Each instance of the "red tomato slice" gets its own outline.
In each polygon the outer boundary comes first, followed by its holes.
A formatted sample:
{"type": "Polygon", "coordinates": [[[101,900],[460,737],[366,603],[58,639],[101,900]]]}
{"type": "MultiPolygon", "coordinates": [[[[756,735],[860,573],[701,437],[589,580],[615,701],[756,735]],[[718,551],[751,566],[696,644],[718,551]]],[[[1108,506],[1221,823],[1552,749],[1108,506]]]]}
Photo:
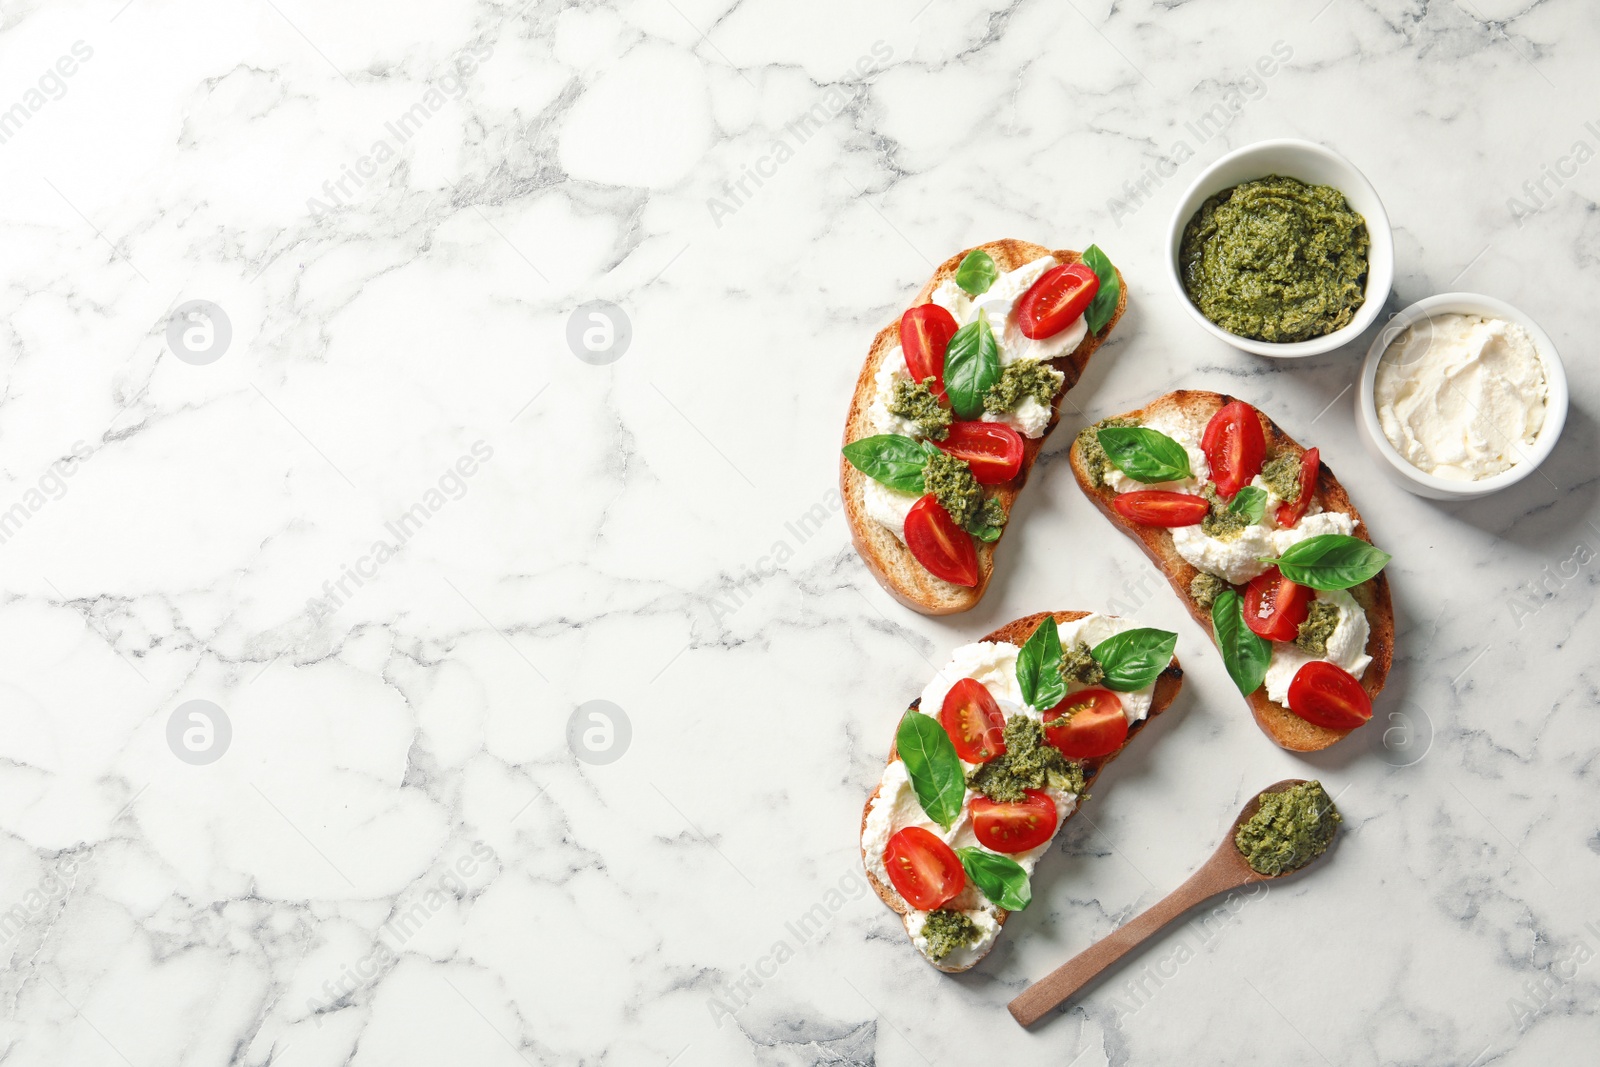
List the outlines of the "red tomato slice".
{"type": "Polygon", "coordinates": [[[1241,401],[1233,401],[1220,409],[1209,422],[1202,439],[1202,449],[1207,458],[1219,495],[1229,499],[1260,472],[1265,458],[1266,443],[1259,416],[1253,407],[1241,401]]]}
{"type": "Polygon", "coordinates": [[[1300,493],[1298,499],[1293,503],[1284,502],[1279,505],[1275,517],[1277,524],[1282,527],[1294,527],[1304,515],[1313,497],[1320,467],[1320,457],[1318,448],[1312,448],[1303,453],[1300,474],[1300,493]]]}
{"type": "Polygon", "coordinates": [[[959,757],[969,763],[983,763],[1005,753],[1006,747],[1003,740],[1004,716],[996,701],[983,684],[972,678],[963,678],[952,686],[943,703],[939,719],[952,741],[959,757]]]}
{"type": "Polygon", "coordinates": [[[896,890],[914,907],[920,910],[934,910],[955,897],[965,886],[966,876],[959,858],[949,845],[925,828],[912,826],[902,829],[889,839],[883,858],[886,870],[896,890]]]}
{"type": "Polygon", "coordinates": [[[1020,470],[1024,454],[1024,438],[1007,424],[976,421],[958,421],[950,425],[945,440],[932,442],[942,450],[966,462],[979,483],[985,485],[1001,484],[1014,478],[1020,470]]]}
{"type": "Polygon", "coordinates": [[[1017,803],[996,802],[982,795],[975,796],[971,805],[973,831],[980,844],[995,852],[1016,853],[1029,850],[1049,841],[1058,825],[1058,815],[1055,803],[1043,790],[1028,789],[1026,793],[1027,799],[1017,803]]]}
{"type": "Polygon", "coordinates": [[[1288,642],[1296,638],[1300,624],[1307,618],[1314,593],[1310,588],[1296,584],[1284,578],[1276,567],[1272,567],[1250,581],[1245,592],[1243,614],[1248,627],[1259,636],[1275,641],[1288,642]]]}
{"type": "Polygon", "coordinates": [[[1202,497],[1170,491],[1143,490],[1120,494],[1113,499],[1113,507],[1121,516],[1139,524],[1170,528],[1198,525],[1211,510],[1208,501],[1202,497]]]}
{"type": "Polygon", "coordinates": [[[916,559],[933,575],[943,580],[966,587],[976,587],[980,578],[976,549],[971,536],[956,525],[931,492],[916,502],[908,512],[904,527],[906,545],[916,559]]]}
{"type": "Polygon", "coordinates": [[[1016,313],[1021,332],[1029,339],[1044,339],[1059,333],[1081,317],[1098,292],[1099,279],[1092,269],[1081,263],[1059,265],[1045,272],[1018,301],[1016,313]]]}
{"type": "Polygon", "coordinates": [[[940,401],[946,400],[943,375],[946,352],[950,340],[959,327],[953,317],[944,307],[929,303],[910,308],[903,314],[899,328],[900,342],[910,375],[914,381],[920,382],[931,376],[936,379],[932,391],[940,401]]]}
{"type": "Polygon", "coordinates": [[[1043,714],[1044,734],[1047,742],[1071,759],[1089,759],[1107,756],[1119,749],[1128,736],[1129,728],[1120,700],[1114,693],[1102,688],[1090,688],[1073,693],[1043,714]]]}
{"type": "Polygon", "coordinates": [[[1370,697],[1356,678],[1335,664],[1324,661],[1314,661],[1303,665],[1291,681],[1287,696],[1289,709],[1308,722],[1334,730],[1350,730],[1365,724],[1372,716],[1370,697]]]}

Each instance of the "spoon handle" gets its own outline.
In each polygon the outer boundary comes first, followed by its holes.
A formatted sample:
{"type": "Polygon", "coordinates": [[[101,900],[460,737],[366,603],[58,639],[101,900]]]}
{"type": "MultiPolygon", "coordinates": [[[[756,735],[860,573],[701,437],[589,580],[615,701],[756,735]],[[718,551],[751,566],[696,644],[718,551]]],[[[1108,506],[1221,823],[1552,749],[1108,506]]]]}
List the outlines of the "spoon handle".
{"type": "Polygon", "coordinates": [[[1240,878],[1239,865],[1222,862],[1227,857],[1213,857],[1171,894],[1029,987],[1008,1005],[1008,1009],[1020,1025],[1027,1027],[1060,1005],[1103,971],[1189,909],[1217,894],[1244,884],[1249,878],[1240,878]]]}

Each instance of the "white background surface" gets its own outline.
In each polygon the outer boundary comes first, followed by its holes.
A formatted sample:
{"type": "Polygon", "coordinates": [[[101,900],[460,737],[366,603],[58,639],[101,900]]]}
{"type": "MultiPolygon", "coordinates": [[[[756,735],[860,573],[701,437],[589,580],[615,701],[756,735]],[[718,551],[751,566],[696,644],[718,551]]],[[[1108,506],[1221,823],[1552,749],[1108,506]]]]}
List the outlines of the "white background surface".
{"type": "Polygon", "coordinates": [[[1527,193],[1581,141],[1600,150],[1595,15],[1577,0],[1419,4],[880,3],[364,4],[12,4],[0,24],[0,107],[25,106],[0,150],[4,390],[0,397],[0,510],[24,505],[1,546],[0,863],[4,925],[0,1060],[8,1064],[636,1064],[1571,1063],[1595,1048],[1600,939],[1594,588],[1596,451],[1593,297],[1600,280],[1600,162],[1527,193]],[[1393,489],[1359,448],[1349,392],[1365,343],[1299,364],[1271,364],[1213,343],[1174,304],[1159,259],[1167,213],[1204,163],[1249,140],[1288,134],[1327,142],[1361,167],[1385,198],[1398,245],[1394,307],[1457,288],[1505,297],[1542,323],[1566,356],[1574,400],[1564,440],[1539,476],[1479,504],[1439,506],[1393,489]],[[1254,726],[1215,653],[1145,562],[1081,497],[1061,459],[1078,427],[1180,385],[1236,392],[1323,453],[1394,558],[1397,661],[1373,724],[1330,752],[1302,759],[1277,750],[1254,726]],[[948,254],[998,236],[1108,250],[1130,285],[1129,314],[1093,363],[1016,513],[989,597],[970,615],[931,621],[899,609],[862,570],[837,513],[803,539],[791,525],[834,492],[839,427],[867,343],[948,254]],[[1014,617],[1045,608],[1122,609],[1178,632],[1188,679],[1178,704],[1108,773],[1035,878],[1036,900],[975,972],[943,977],[911,952],[893,915],[859,885],[857,823],[903,706],[952,647],[1014,617]],[[1290,774],[1322,777],[1348,818],[1330,862],[1209,926],[1182,926],[1031,1034],[1004,1013],[1007,999],[1186,878],[1252,790],[1290,774]],[[608,367],[580,362],[565,340],[574,307],[613,300],[632,321],[632,345],[608,367]],[[165,339],[173,309],[198,298],[224,309],[233,340],[208,366],[175,359],[165,339]],[[614,763],[580,764],[566,740],[573,709],[600,698],[625,710],[632,742],[614,763]],[[217,762],[194,767],[168,749],[168,720],[191,698],[223,707],[233,739],[217,762]],[[382,565],[359,562],[420,501],[427,521],[382,565]],[[335,199],[324,189],[386,137],[394,154],[335,199]],[[308,604],[358,563],[372,575],[326,614],[308,604]],[[80,40],[93,54],[31,104],[28,92],[80,40]],[[385,127],[443,85],[403,144],[385,127]],[[1267,79],[1246,74],[1279,41],[1293,56],[1267,79]],[[458,481],[446,473],[481,440],[493,454],[458,481]],[[451,64],[474,48],[491,52],[459,86],[451,64]],[[784,127],[818,106],[823,119],[802,143],[784,127]],[[730,200],[745,168],[773,175],[730,200]]]}

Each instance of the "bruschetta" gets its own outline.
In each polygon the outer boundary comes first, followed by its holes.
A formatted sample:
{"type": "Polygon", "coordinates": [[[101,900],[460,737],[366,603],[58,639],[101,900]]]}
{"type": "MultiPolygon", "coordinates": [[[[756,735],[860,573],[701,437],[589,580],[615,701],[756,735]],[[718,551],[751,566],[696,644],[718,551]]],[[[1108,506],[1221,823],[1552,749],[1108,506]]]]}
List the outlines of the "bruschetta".
{"type": "Polygon", "coordinates": [[[899,915],[910,940],[925,959],[946,973],[967,970],[989,952],[1010,913],[1029,906],[1032,872],[1065,821],[1075,814],[1101,771],[1156,717],[1168,708],[1181,687],[1182,669],[1172,653],[1178,636],[1113,616],[1071,611],[1037,614],[1011,622],[977,642],[958,648],[901,718],[883,775],[864,807],[859,837],[868,880],[884,903],[899,915]]]}
{"type": "Polygon", "coordinates": [[[1215,392],[1184,390],[1163,395],[1139,410],[1101,421],[1079,433],[1068,455],[1079,486],[1112,522],[1137,541],[1217,644],[1227,669],[1264,732],[1285,749],[1310,752],[1333,745],[1371,718],[1371,701],[1383,688],[1392,662],[1395,627],[1389,587],[1382,569],[1391,557],[1374,546],[1360,514],[1318,449],[1304,448],[1252,405],[1215,392]]]}
{"type": "Polygon", "coordinates": [[[981,599],[993,572],[993,554],[1044,439],[1058,422],[1060,403],[1123,313],[1127,299],[1120,275],[1101,250],[1054,251],[1025,242],[1004,239],[964,251],[943,263],[896,322],[877,333],[858,378],[847,418],[840,469],[845,512],[855,546],[877,580],[903,604],[925,614],[940,615],[968,610],[981,599]]]}

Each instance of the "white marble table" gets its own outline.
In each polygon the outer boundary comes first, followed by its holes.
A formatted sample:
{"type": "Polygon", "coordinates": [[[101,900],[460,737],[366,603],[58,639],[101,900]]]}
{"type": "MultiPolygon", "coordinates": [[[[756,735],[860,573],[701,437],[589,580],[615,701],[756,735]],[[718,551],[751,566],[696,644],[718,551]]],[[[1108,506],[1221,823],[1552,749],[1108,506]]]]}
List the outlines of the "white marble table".
{"type": "Polygon", "coordinates": [[[1597,380],[1592,307],[1600,278],[1600,25],[1580,0],[1291,4],[925,3],[323,4],[111,1],[8,8],[0,35],[0,237],[4,239],[0,676],[0,1062],[8,1065],[663,1064],[1578,1063],[1600,1034],[1600,729],[1596,728],[1597,380]],[[1161,234],[1183,186],[1226,149],[1282,134],[1322,140],[1352,158],[1382,193],[1396,229],[1396,306],[1450,288],[1496,294],[1534,315],[1566,354],[1574,400],[1564,440],[1541,474],[1482,504],[1439,506],[1392,488],[1359,448],[1349,390],[1364,346],[1278,365],[1219,346],[1184,316],[1161,273],[1161,234]],[[1372,725],[1331,752],[1301,759],[1276,749],[1253,725],[1214,652],[1136,552],[1082,499],[1060,459],[1077,427],[1179,385],[1234,391],[1323,449],[1394,556],[1398,659],[1372,725]],[[1036,899],[980,967],[958,978],[929,969],[861,881],[855,830],[899,712],[950,648],[1022,613],[1066,607],[1123,610],[1178,631],[1188,678],[1180,702],[1107,776],[1036,877],[1036,899]],[[901,610],[866,575],[831,504],[844,405],[868,340],[950,252],[1000,235],[1109,251],[1130,282],[1130,313],[1090,369],[1027,494],[988,598],[970,615],[932,621],[901,610]],[[1288,775],[1317,775],[1339,794],[1347,829],[1325,868],[1178,928],[1033,1033],[1012,1024],[1005,1001],[1184,879],[1254,788],[1288,775]],[[622,309],[608,363],[576,358],[574,311],[593,300],[622,309]],[[610,701],[610,745],[589,701],[610,701]],[[196,300],[213,315],[168,328],[196,300]]]}

